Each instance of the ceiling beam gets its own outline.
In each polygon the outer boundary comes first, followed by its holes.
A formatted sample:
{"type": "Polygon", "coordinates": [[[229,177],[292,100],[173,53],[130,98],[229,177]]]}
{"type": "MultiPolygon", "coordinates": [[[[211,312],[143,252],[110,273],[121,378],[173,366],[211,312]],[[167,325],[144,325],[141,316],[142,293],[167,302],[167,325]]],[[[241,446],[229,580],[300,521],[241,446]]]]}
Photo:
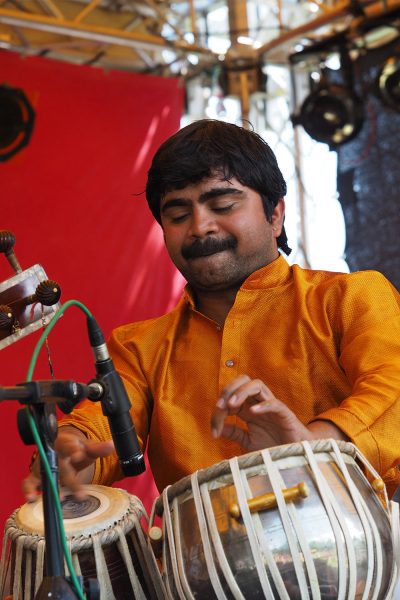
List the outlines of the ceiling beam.
{"type": "Polygon", "coordinates": [[[63,15],[58,6],[53,3],[52,0],[36,0],[39,5],[47,14],[52,15],[58,18],[62,19],[63,15]]]}
{"type": "Polygon", "coordinates": [[[180,40],[170,41],[158,36],[140,32],[131,32],[113,28],[94,25],[85,24],[45,15],[39,15],[18,11],[0,8],[0,23],[12,26],[21,27],[84,39],[89,39],[96,42],[135,48],[139,47],[149,49],[172,48],[190,53],[198,53],[212,56],[213,54],[208,48],[188,43],[184,40],[180,40]]]}
{"type": "MultiPolygon", "coordinates": [[[[289,42],[291,42],[312,32],[315,32],[322,28],[333,23],[337,20],[353,16],[354,2],[346,0],[336,4],[335,7],[326,10],[325,13],[312,20],[290,30],[282,33],[280,35],[266,43],[257,50],[257,54],[261,59],[269,52],[289,42]]],[[[353,18],[350,24],[350,28],[354,27],[361,21],[375,14],[383,14],[387,11],[382,11],[382,4],[381,0],[365,0],[363,3],[363,8],[368,8],[368,12],[365,17],[360,17],[359,19],[353,18]]],[[[400,7],[400,2],[397,0],[390,3],[390,8],[400,7]]]]}
{"type": "Polygon", "coordinates": [[[85,7],[73,20],[74,23],[78,23],[82,21],[89,14],[94,10],[101,1],[102,0],[91,0],[85,7]]]}
{"type": "Polygon", "coordinates": [[[146,4],[154,10],[158,17],[161,22],[168,25],[175,33],[180,39],[184,39],[184,33],[170,21],[167,18],[164,12],[157,3],[152,0],[144,0],[146,4]]]}

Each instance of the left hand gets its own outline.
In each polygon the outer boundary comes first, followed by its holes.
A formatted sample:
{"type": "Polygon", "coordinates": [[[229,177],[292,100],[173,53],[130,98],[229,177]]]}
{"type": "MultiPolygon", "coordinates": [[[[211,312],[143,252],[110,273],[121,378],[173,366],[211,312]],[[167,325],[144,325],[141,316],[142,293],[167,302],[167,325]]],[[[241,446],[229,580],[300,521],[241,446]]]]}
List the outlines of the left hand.
{"type": "Polygon", "coordinates": [[[211,426],[214,438],[222,436],[236,442],[244,449],[251,451],[289,443],[331,437],[338,439],[348,439],[343,432],[332,423],[323,421],[315,421],[307,426],[302,423],[288,407],[274,396],[269,388],[259,379],[251,379],[246,375],[241,375],[224,388],[214,410],[211,420],[211,426]],[[247,430],[236,425],[225,423],[225,418],[230,415],[236,415],[247,424],[247,430]]]}
{"type": "MultiPolygon", "coordinates": [[[[94,473],[94,463],[97,458],[110,455],[114,449],[112,442],[97,442],[88,439],[84,433],[72,426],[60,426],[55,444],[58,457],[59,476],[60,484],[69,490],[78,500],[84,500],[87,496],[84,485],[91,483],[94,473]]],[[[27,502],[31,502],[36,500],[39,492],[41,483],[39,458],[37,458],[31,468],[28,476],[23,480],[22,487],[27,502]]]]}

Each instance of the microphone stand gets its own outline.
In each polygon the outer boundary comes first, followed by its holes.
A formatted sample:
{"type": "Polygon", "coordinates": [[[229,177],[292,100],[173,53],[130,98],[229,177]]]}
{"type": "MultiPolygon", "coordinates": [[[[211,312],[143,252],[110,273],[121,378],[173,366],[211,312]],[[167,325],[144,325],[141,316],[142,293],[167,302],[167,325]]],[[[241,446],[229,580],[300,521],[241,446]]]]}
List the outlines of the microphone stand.
{"type": "MultiPolygon", "coordinates": [[[[59,518],[55,506],[50,482],[40,459],[41,466],[40,471],[41,475],[45,545],[46,549],[45,556],[45,563],[46,573],[36,595],[34,600],[44,600],[50,598],[57,598],[64,600],[74,600],[78,597],[65,577],[64,560],[61,539],[59,518]]],[[[58,491],[58,463],[54,445],[57,433],[57,424],[55,410],[55,405],[38,404],[30,407],[38,427],[40,435],[53,480],[58,491]]]]}
{"type": "MultiPolygon", "coordinates": [[[[20,384],[13,388],[0,387],[0,400],[7,399],[17,399],[22,404],[27,405],[27,409],[19,409],[17,418],[19,434],[24,444],[30,445],[35,443],[26,412],[28,409],[35,421],[44,450],[51,472],[51,476],[57,490],[59,486],[57,454],[53,446],[57,436],[56,402],[66,400],[60,394],[64,388],[70,393],[65,398],[69,398],[75,382],[42,381],[44,382],[33,381],[20,384]]],[[[40,470],[43,499],[44,532],[45,544],[45,570],[46,574],[35,596],[35,600],[77,600],[78,598],[70,582],[70,578],[65,577],[64,558],[61,540],[61,532],[59,519],[52,493],[52,486],[40,459],[40,470]]],[[[94,600],[99,599],[99,587],[97,582],[89,581],[87,598],[94,600]]],[[[83,581],[81,577],[77,578],[82,588],[83,581]]]]}

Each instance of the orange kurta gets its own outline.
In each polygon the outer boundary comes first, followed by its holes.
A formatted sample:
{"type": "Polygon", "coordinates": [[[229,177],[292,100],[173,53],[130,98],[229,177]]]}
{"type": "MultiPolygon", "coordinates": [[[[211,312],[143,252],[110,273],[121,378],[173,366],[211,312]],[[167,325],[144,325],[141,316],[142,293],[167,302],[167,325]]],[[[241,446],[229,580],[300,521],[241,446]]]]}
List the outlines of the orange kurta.
{"type": "MultiPolygon", "coordinates": [[[[400,482],[400,473],[397,466],[400,462],[400,296],[381,274],[371,271],[348,274],[306,270],[296,266],[290,267],[283,257],[251,275],[242,286],[222,329],[213,321],[196,311],[188,291],[173,311],[159,318],[121,326],[113,332],[109,345],[116,367],[124,379],[132,404],[132,416],[142,444],[149,440],[148,455],[158,490],[201,468],[207,467],[229,457],[247,452],[234,442],[212,438],[210,427],[210,417],[221,389],[240,373],[260,379],[306,424],[317,418],[331,421],[346,433],[383,477],[391,493],[400,482]]],[[[86,402],[63,421],[81,428],[92,440],[110,439],[108,425],[99,405],[86,402]]],[[[97,462],[94,483],[109,484],[122,476],[114,455],[97,462]]]]}

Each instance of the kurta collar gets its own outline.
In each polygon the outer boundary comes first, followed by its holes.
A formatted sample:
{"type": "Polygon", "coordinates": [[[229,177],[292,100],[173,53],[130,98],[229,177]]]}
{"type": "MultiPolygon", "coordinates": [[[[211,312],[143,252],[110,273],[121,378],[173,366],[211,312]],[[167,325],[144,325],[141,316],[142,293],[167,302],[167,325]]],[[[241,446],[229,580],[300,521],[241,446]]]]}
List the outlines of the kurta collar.
{"type": "Polygon", "coordinates": [[[256,289],[269,289],[279,287],[285,284],[290,280],[291,274],[291,268],[288,263],[282,255],[279,255],[279,257],[266,266],[254,272],[246,279],[241,288],[245,290],[256,289]]]}
{"type": "MultiPolygon", "coordinates": [[[[278,287],[289,282],[291,275],[291,268],[288,263],[282,255],[273,261],[273,262],[251,274],[244,282],[239,291],[242,290],[270,289],[278,287]]],[[[190,288],[189,284],[187,284],[184,289],[184,300],[194,309],[196,308],[192,290],[190,288]]]]}

